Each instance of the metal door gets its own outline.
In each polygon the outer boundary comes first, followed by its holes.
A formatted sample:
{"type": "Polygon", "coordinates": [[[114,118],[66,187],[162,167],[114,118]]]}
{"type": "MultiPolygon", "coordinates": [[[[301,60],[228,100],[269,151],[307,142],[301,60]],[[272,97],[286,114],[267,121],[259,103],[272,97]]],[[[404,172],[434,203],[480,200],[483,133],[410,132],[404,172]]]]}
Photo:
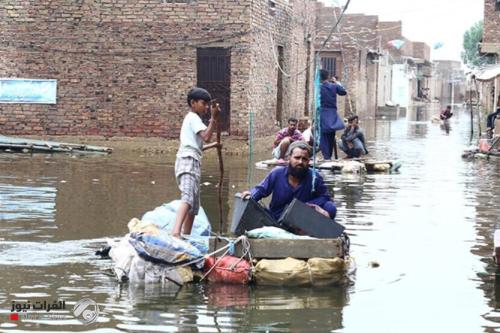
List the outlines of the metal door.
{"type": "Polygon", "coordinates": [[[222,126],[222,131],[229,132],[230,130],[230,71],[231,67],[230,62],[230,48],[197,48],[197,86],[208,90],[212,97],[219,101],[221,108],[221,113],[220,122],[222,126]]]}

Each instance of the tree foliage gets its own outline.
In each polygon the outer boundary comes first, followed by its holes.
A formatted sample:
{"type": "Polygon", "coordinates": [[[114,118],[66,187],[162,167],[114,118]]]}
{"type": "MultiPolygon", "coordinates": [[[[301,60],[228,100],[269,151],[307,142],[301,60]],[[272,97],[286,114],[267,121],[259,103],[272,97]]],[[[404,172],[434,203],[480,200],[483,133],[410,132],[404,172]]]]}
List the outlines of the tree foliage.
{"type": "Polygon", "coordinates": [[[488,63],[489,59],[487,58],[489,57],[481,56],[479,52],[479,44],[481,43],[483,35],[483,20],[476,23],[465,32],[463,38],[463,50],[461,54],[461,57],[464,63],[471,67],[477,67],[488,63]]]}

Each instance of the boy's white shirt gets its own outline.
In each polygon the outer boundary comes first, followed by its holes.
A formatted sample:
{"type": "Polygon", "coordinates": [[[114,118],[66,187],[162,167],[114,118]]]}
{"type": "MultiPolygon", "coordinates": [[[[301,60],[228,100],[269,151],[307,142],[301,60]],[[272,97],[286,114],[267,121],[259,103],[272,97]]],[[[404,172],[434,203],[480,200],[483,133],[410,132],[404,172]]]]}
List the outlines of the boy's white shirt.
{"type": "Polygon", "coordinates": [[[180,135],[180,144],[178,152],[176,157],[192,157],[199,161],[200,161],[202,156],[203,140],[201,136],[198,133],[207,129],[207,127],[202,121],[199,115],[192,111],[189,111],[185,117],[182,124],[180,135]]]}

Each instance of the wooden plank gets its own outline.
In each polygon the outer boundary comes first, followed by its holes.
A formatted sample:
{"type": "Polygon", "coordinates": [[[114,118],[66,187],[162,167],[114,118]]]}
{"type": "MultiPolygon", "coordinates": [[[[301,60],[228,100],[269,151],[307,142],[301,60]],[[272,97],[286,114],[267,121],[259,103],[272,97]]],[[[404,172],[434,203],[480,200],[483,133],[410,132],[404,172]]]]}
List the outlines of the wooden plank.
{"type": "Polygon", "coordinates": [[[0,149],[27,150],[31,152],[69,152],[88,153],[92,152],[108,154],[112,152],[112,149],[107,147],[94,146],[81,144],[76,144],[55,142],[51,141],[35,140],[11,137],[0,135],[0,149]]]}
{"type": "MultiPolygon", "coordinates": [[[[306,259],[315,257],[324,258],[330,258],[341,257],[343,254],[342,242],[339,237],[334,239],[249,239],[251,255],[256,258],[280,259],[290,257],[301,259],[306,259]]],[[[209,251],[212,252],[215,248],[219,249],[228,243],[223,240],[216,241],[216,237],[211,237],[209,251]]],[[[236,245],[236,256],[242,256],[242,251],[241,242],[236,245]]]]}

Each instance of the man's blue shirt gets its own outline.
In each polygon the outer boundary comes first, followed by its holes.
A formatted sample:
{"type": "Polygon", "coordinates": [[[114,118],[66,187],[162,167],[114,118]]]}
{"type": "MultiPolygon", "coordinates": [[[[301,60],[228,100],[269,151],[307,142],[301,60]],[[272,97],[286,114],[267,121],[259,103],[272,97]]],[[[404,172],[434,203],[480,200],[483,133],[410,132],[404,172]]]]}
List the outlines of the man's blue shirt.
{"type": "Polygon", "coordinates": [[[323,82],[321,85],[320,95],[321,103],[321,110],[320,114],[321,126],[321,133],[329,133],[335,131],[340,130],[344,128],[344,124],[342,120],[337,113],[337,95],[346,95],[346,91],[340,84],[328,82],[323,82]]]}
{"type": "Polygon", "coordinates": [[[309,169],[307,175],[295,189],[288,183],[288,167],[275,167],[260,184],[254,187],[251,191],[252,198],[257,201],[272,194],[271,202],[269,206],[269,210],[272,216],[277,220],[280,216],[285,208],[295,198],[305,203],[315,204],[327,210],[333,219],[336,211],[335,206],[331,198],[320,174],[316,172],[315,191],[312,193],[312,188],[313,170],[309,169]]]}

